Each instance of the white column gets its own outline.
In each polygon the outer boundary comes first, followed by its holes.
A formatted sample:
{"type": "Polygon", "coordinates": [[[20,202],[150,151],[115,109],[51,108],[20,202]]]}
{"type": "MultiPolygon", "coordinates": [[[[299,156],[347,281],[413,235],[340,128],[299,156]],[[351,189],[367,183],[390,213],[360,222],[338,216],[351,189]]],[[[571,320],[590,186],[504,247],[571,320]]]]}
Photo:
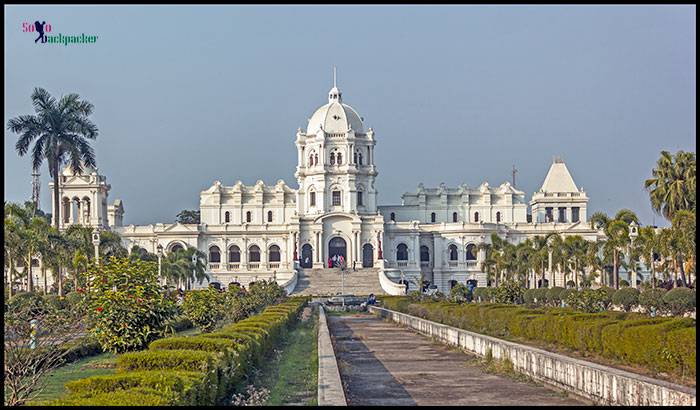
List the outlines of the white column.
{"type": "Polygon", "coordinates": [[[420,252],[419,237],[419,233],[416,233],[413,239],[413,259],[412,263],[415,264],[420,270],[420,252]]]}
{"type": "Polygon", "coordinates": [[[74,218],[75,210],[75,203],[71,198],[70,203],[70,209],[69,222],[70,224],[74,224],[75,222],[74,218]]]}

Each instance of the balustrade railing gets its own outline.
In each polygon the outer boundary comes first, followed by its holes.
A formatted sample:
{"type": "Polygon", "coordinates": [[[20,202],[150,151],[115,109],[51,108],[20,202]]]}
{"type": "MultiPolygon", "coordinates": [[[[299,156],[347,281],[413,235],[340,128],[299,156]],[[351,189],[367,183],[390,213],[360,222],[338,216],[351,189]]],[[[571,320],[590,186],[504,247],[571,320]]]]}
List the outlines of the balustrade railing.
{"type": "Polygon", "coordinates": [[[255,263],[249,263],[248,265],[248,269],[259,269],[260,265],[261,264],[257,262],[255,263]]]}
{"type": "Polygon", "coordinates": [[[209,263],[209,269],[212,270],[216,270],[220,269],[220,263],[209,263]]]}
{"type": "Polygon", "coordinates": [[[408,261],[397,261],[397,266],[400,267],[407,267],[408,263],[408,261]]]}
{"type": "Polygon", "coordinates": [[[240,269],[240,263],[229,263],[228,266],[228,270],[236,270],[240,269]]]}

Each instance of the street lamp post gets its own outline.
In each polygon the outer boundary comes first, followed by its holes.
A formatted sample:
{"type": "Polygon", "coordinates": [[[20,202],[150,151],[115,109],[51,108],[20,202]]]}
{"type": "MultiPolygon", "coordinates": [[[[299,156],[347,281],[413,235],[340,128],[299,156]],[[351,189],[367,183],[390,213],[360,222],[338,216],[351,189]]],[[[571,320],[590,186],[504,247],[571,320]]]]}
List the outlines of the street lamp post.
{"type": "Polygon", "coordinates": [[[99,251],[100,239],[101,237],[99,228],[96,227],[93,231],[92,238],[92,242],[94,246],[95,256],[96,265],[99,265],[99,251]]]}
{"type": "MultiPolygon", "coordinates": [[[[193,270],[192,277],[194,278],[196,274],[196,268],[197,258],[197,254],[195,253],[193,253],[192,258],[193,270]]],[[[188,284],[189,284],[189,279],[188,282],[187,280],[188,284]]]]}
{"type": "Polygon", "coordinates": [[[158,267],[158,274],[159,278],[161,281],[161,285],[165,285],[166,284],[164,279],[162,276],[162,265],[163,247],[160,243],[157,246],[158,267]]]}
{"type": "MultiPolygon", "coordinates": [[[[631,253],[634,241],[638,235],[638,226],[633,220],[629,225],[629,232],[630,244],[628,248],[628,258],[630,267],[632,267],[632,257],[631,253]]],[[[630,285],[636,289],[636,270],[633,268],[631,268],[630,279],[630,285]]]]}

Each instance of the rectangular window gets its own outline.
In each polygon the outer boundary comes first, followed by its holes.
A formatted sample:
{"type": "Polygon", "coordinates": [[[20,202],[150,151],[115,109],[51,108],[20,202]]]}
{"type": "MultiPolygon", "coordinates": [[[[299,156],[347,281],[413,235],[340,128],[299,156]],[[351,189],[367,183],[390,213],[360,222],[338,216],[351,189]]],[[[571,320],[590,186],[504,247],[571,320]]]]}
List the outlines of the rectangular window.
{"type": "Polygon", "coordinates": [[[545,210],[545,222],[553,222],[553,208],[551,207],[546,207],[545,210]]]}
{"type": "Polygon", "coordinates": [[[572,222],[579,222],[579,212],[580,208],[578,207],[572,207],[572,222]]]}
{"type": "Polygon", "coordinates": [[[316,206],[316,197],[315,192],[311,192],[310,195],[310,205],[311,207],[316,206]]]}
{"type": "Polygon", "coordinates": [[[357,205],[359,206],[363,206],[363,192],[357,192],[357,205]]]}
{"type": "Polygon", "coordinates": [[[566,222],[566,208],[562,207],[559,207],[558,210],[558,222],[566,222]]]}
{"type": "Polygon", "coordinates": [[[332,194],[332,206],[340,206],[341,204],[341,192],[339,191],[333,191],[332,194]]]}

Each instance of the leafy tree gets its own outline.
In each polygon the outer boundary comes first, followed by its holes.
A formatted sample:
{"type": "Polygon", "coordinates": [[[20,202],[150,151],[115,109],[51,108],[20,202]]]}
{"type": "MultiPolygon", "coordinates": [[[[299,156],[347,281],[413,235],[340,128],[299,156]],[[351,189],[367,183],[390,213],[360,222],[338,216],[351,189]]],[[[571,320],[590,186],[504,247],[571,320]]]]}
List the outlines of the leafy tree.
{"type": "Polygon", "coordinates": [[[176,218],[176,222],[183,224],[200,224],[200,210],[184,210],[177,214],[176,218]]]}
{"type": "Polygon", "coordinates": [[[204,290],[194,290],[187,293],[182,304],[182,310],[184,315],[205,334],[214,330],[219,322],[225,317],[227,309],[225,301],[226,295],[213,288],[209,288],[204,290]]]}
{"type": "MultiPolygon", "coordinates": [[[[98,135],[98,128],[89,118],[93,111],[93,105],[85,100],[81,100],[78,94],[68,94],[57,101],[49,92],[42,88],[35,88],[31,96],[32,101],[36,115],[22,115],[8,120],[8,130],[20,135],[15,147],[20,156],[24,156],[29,150],[33,141],[32,154],[32,169],[38,171],[44,161],[48,164],[49,173],[54,183],[54,210],[60,209],[59,186],[60,168],[64,162],[69,162],[74,173],[82,173],[83,166],[96,167],[94,151],[87,140],[95,140],[98,135]]],[[[54,228],[59,229],[59,217],[54,217],[54,228]]]]}
{"type": "Polygon", "coordinates": [[[677,212],[683,210],[695,210],[696,204],[696,167],[695,153],[691,152],[679,151],[673,155],[667,151],[662,151],[655,167],[652,171],[652,177],[644,181],[644,186],[649,192],[652,208],[670,221],[677,212]]]}
{"type": "Polygon", "coordinates": [[[177,312],[176,306],[160,289],[158,282],[157,267],[155,263],[123,258],[111,257],[99,265],[91,264],[88,274],[92,281],[90,291],[85,294],[91,326],[90,331],[96,338],[104,351],[121,352],[142,348],[152,340],[165,335],[169,331],[167,323],[177,312]]]}

